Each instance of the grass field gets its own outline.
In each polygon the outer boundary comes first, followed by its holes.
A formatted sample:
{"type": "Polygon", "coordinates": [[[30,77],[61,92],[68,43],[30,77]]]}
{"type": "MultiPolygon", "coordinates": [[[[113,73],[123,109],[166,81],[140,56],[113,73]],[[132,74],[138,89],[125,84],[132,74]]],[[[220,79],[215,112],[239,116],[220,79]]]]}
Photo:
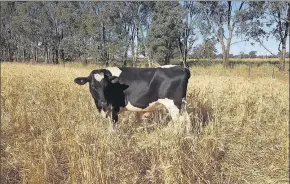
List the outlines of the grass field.
{"type": "Polygon", "coordinates": [[[2,131],[1,140],[1,183],[136,183],[260,183],[288,183],[288,154],[289,136],[288,131],[289,105],[289,92],[288,73],[278,72],[277,68],[266,66],[252,68],[250,75],[246,66],[240,66],[233,69],[223,69],[220,65],[205,68],[201,67],[191,68],[187,99],[189,104],[187,108],[191,121],[191,125],[184,122],[169,122],[165,110],[154,113],[150,129],[145,131],[142,124],[136,123],[134,113],[127,112],[121,115],[117,133],[113,134],[109,131],[111,124],[99,115],[94,105],[87,86],[79,86],[73,83],[74,78],[80,76],[87,76],[94,66],[90,65],[85,67],[76,64],[63,66],[40,65],[8,63],[1,63],[1,127],[2,131]],[[203,122],[207,125],[202,127],[203,122]]]}

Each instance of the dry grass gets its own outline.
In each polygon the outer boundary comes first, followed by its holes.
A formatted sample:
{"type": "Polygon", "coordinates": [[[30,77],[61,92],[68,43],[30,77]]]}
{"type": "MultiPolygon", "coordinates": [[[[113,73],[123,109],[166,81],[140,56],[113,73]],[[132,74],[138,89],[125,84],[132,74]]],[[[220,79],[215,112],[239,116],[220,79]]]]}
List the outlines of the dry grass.
{"type": "Polygon", "coordinates": [[[286,73],[280,73],[280,78],[273,78],[266,73],[272,68],[254,72],[248,79],[246,68],[238,68],[224,71],[221,67],[206,68],[193,68],[188,91],[188,109],[193,129],[189,132],[184,131],[185,126],[183,122],[164,122],[165,113],[155,113],[154,118],[155,126],[148,131],[143,130],[135,121],[133,113],[124,113],[121,117],[117,134],[110,133],[111,124],[99,115],[94,105],[87,86],[78,86],[72,82],[75,77],[88,75],[93,66],[81,67],[77,65],[64,67],[56,66],[2,63],[1,80],[1,102],[2,131],[1,144],[2,151],[1,160],[2,166],[1,183],[280,183],[288,183],[288,145],[289,141],[288,126],[289,109],[288,104],[289,96],[288,92],[289,86],[286,73]],[[208,125],[202,127],[203,122],[208,125]]]}

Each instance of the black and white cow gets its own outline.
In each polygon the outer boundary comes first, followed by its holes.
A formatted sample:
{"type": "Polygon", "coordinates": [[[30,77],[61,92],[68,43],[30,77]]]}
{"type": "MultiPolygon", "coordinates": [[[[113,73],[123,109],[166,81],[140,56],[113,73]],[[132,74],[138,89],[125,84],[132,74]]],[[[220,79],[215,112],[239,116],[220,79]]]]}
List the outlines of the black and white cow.
{"type": "Polygon", "coordinates": [[[173,120],[175,120],[180,111],[186,95],[188,80],[190,77],[190,71],[186,68],[173,65],[167,65],[155,68],[140,68],[126,67],[122,68],[116,67],[109,67],[105,69],[93,70],[88,77],[79,77],[74,80],[76,84],[83,85],[88,82],[90,91],[99,112],[106,114],[111,113],[114,130],[118,119],[118,113],[125,111],[132,111],[147,114],[158,108],[165,106],[168,110],[173,120]]]}

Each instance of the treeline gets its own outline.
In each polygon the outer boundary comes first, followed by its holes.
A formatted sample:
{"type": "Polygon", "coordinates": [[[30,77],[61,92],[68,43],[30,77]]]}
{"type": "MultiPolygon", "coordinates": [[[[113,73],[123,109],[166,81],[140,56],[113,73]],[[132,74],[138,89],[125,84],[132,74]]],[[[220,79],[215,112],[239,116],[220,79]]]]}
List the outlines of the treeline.
{"type": "Polygon", "coordinates": [[[233,2],[229,1],[201,2],[186,1],[178,2],[129,1],[117,2],[66,2],[62,1],[58,2],[18,2],[1,2],[0,6],[1,20],[0,38],[1,52],[1,61],[29,61],[51,63],[57,64],[65,61],[100,62],[108,64],[112,61],[117,60],[127,66],[129,60],[131,65],[136,66],[139,57],[146,57],[149,65],[154,62],[161,64],[168,64],[172,58],[181,58],[185,64],[189,56],[199,52],[204,57],[208,58],[216,56],[215,44],[221,44],[223,65],[228,66],[231,46],[238,42],[232,42],[233,37],[240,38],[241,41],[248,41],[263,46],[270,54],[275,55],[272,51],[265,47],[262,41],[272,36],[277,39],[281,59],[281,69],[285,69],[286,40],[288,33],[290,13],[290,3],[286,2],[233,2]],[[198,39],[204,40],[201,44],[195,44],[198,39]]]}
{"type": "MultiPolygon", "coordinates": [[[[267,58],[271,59],[276,58],[278,59],[281,55],[281,53],[275,54],[277,55],[271,55],[273,54],[267,55],[263,54],[261,55],[257,55],[257,51],[251,51],[247,53],[246,53],[242,51],[240,53],[236,54],[229,54],[229,58],[243,59],[254,58],[267,59],[267,58]]],[[[223,55],[222,54],[218,54],[216,53],[216,49],[212,50],[208,49],[205,53],[203,50],[198,50],[198,49],[194,51],[196,52],[192,52],[189,56],[190,59],[222,59],[223,57],[223,55]]],[[[289,58],[289,52],[286,52],[286,59],[289,58]]]]}

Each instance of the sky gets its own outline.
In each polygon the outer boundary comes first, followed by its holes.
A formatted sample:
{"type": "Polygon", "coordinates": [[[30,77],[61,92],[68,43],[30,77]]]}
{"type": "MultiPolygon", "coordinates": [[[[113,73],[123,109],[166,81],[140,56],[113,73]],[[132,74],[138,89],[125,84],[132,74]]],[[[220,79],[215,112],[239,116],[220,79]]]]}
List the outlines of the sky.
{"type": "MultiPolygon", "coordinates": [[[[263,48],[259,43],[255,42],[253,43],[255,43],[252,47],[251,42],[252,41],[247,41],[243,42],[237,43],[231,46],[230,54],[238,55],[242,50],[244,53],[248,53],[251,51],[257,51],[257,55],[271,55],[268,51],[263,48]]],[[[279,42],[274,38],[270,38],[267,42],[266,40],[262,43],[264,43],[265,47],[275,54],[278,54],[278,48],[279,42]]],[[[219,43],[216,46],[218,53],[221,53],[221,47],[219,43]]],[[[289,43],[289,39],[287,39],[286,48],[287,53],[289,50],[289,46],[288,48],[289,43]]],[[[232,43],[237,42],[235,41],[240,41],[240,39],[234,38],[233,37],[232,43]]]]}
{"type": "MultiPolygon", "coordinates": [[[[244,41],[242,42],[236,43],[231,46],[230,50],[230,54],[238,55],[241,51],[247,54],[251,51],[257,51],[257,55],[271,55],[271,53],[270,53],[265,49],[257,42],[253,41],[244,41]],[[254,45],[250,44],[253,43],[254,43],[254,45]]],[[[278,51],[279,41],[278,41],[274,38],[269,37],[268,40],[262,40],[266,48],[275,54],[278,54],[278,51]]],[[[218,55],[219,54],[222,53],[221,45],[218,41],[216,45],[218,55]]],[[[238,38],[234,36],[233,35],[232,42],[232,43],[237,42],[243,40],[242,38],[238,38]]],[[[289,52],[289,37],[287,37],[286,46],[286,52],[289,52]]],[[[203,40],[202,39],[200,35],[200,39],[199,39],[193,44],[196,45],[201,44],[203,40]]],[[[228,35],[227,30],[225,30],[225,35],[228,35]]]]}

